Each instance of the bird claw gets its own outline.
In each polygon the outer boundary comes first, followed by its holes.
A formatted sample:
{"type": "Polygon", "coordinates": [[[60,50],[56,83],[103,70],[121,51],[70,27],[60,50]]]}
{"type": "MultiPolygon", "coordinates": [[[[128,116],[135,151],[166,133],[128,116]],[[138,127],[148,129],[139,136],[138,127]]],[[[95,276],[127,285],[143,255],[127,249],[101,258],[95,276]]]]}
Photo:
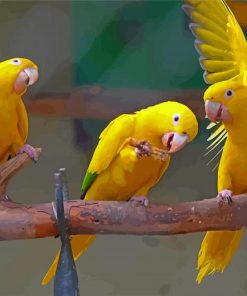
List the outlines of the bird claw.
{"type": "Polygon", "coordinates": [[[0,194],[0,201],[6,202],[10,202],[13,200],[6,194],[0,194]]]}
{"type": "Polygon", "coordinates": [[[232,203],[233,203],[232,196],[233,192],[229,190],[225,189],[221,191],[220,191],[217,196],[217,197],[219,200],[220,201],[228,204],[228,205],[232,203]]]}
{"type": "Polygon", "coordinates": [[[142,141],[136,146],[135,151],[138,157],[146,156],[150,156],[151,154],[151,146],[149,142],[147,141],[142,141]]]}
{"type": "Polygon", "coordinates": [[[27,153],[30,158],[36,163],[37,163],[38,159],[38,155],[36,149],[30,145],[29,144],[25,144],[22,148],[21,147],[17,153],[18,156],[18,154],[27,153]]]}
{"type": "Polygon", "coordinates": [[[135,196],[131,197],[129,201],[132,202],[137,202],[142,203],[140,204],[146,207],[148,206],[149,202],[149,200],[145,197],[147,196],[135,196]]]}

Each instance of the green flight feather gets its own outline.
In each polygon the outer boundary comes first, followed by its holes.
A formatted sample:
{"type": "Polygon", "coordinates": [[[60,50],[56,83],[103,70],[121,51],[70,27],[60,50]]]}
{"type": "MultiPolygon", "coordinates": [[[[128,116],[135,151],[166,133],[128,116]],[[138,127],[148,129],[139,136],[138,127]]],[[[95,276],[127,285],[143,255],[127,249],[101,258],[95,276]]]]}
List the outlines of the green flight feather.
{"type": "Polygon", "coordinates": [[[90,187],[98,175],[97,173],[93,173],[87,172],[84,178],[81,188],[82,193],[81,197],[83,200],[85,196],[87,191],[90,187]]]}

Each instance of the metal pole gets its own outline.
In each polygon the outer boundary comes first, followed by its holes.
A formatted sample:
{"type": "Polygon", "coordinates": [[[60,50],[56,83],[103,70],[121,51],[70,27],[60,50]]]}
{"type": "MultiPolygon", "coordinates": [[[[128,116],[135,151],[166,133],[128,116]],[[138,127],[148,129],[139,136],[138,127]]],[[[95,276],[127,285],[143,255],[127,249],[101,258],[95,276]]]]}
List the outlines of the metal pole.
{"type": "Polygon", "coordinates": [[[61,241],[61,248],[60,255],[54,281],[54,296],[79,296],[78,280],[76,268],[71,249],[70,240],[68,233],[68,222],[66,218],[65,218],[63,201],[68,198],[68,190],[66,180],[66,169],[59,169],[60,172],[54,174],[55,180],[55,193],[57,213],[57,219],[59,234],[61,241]]]}

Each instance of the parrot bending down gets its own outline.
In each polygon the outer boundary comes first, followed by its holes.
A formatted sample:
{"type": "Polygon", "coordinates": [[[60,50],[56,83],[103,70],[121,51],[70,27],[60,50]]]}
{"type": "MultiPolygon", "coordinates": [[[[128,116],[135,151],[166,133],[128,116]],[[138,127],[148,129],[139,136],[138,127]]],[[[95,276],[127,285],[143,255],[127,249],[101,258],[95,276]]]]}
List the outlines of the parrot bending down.
{"type": "MultiPolygon", "coordinates": [[[[221,0],[208,1],[204,0],[184,0],[183,10],[188,14],[192,21],[190,28],[196,38],[195,42],[195,46],[200,55],[199,61],[204,71],[204,79],[206,83],[211,84],[204,94],[206,116],[212,121],[208,128],[217,127],[208,140],[213,140],[212,144],[208,147],[212,152],[222,141],[226,139],[220,161],[218,172],[218,199],[231,202],[232,194],[239,194],[247,192],[247,184],[246,180],[247,170],[247,134],[246,132],[247,124],[247,44],[244,35],[233,14],[225,1],[221,0]]],[[[200,283],[206,275],[212,274],[218,271],[223,271],[231,260],[240,243],[241,238],[243,234],[243,230],[236,231],[213,231],[207,232],[201,246],[198,257],[198,267],[199,271],[196,282],[200,283]]],[[[221,153],[221,149],[217,154],[221,153]]]]}
{"type": "MultiPolygon", "coordinates": [[[[140,201],[147,205],[147,195],[149,191],[160,179],[167,169],[170,161],[170,154],[174,153],[183,148],[187,142],[191,141],[196,137],[198,130],[198,124],[194,113],[186,106],[176,102],[168,101],[147,108],[139,111],[133,114],[123,114],[115,119],[103,130],[82,184],[82,197],[86,200],[108,200],[127,201],[131,199],[135,199],[140,201]],[[147,157],[149,154],[147,142],[156,147],[167,151],[167,156],[164,160],[147,157]],[[139,140],[143,143],[138,147],[134,147],[128,144],[130,137],[139,140]]],[[[71,237],[71,243],[75,261],[86,250],[95,238],[95,235],[77,235],[71,237]]],[[[59,253],[42,281],[42,284],[47,284],[55,274],[59,253]]]]}
{"type": "Polygon", "coordinates": [[[32,146],[25,144],[28,134],[28,116],[21,96],[26,92],[27,88],[38,80],[38,67],[31,61],[24,58],[13,58],[0,63],[0,126],[2,130],[0,133],[0,165],[16,155],[16,154],[26,152],[33,160],[37,161],[37,155],[36,151],[32,146]]]}

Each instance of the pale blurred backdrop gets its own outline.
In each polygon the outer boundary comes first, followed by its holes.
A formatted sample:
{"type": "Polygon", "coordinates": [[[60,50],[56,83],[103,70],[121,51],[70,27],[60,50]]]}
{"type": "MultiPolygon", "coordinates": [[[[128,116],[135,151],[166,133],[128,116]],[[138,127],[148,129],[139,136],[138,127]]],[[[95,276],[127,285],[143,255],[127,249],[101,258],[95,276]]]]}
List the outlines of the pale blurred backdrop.
{"type": "MultiPolygon", "coordinates": [[[[14,179],[9,188],[9,194],[14,200],[25,203],[38,203],[54,201],[53,172],[60,167],[67,167],[70,193],[72,199],[79,198],[81,181],[97,141],[99,133],[113,117],[123,112],[133,111],[166,99],[180,100],[189,105],[198,115],[200,122],[200,134],[195,141],[175,156],[166,175],[150,195],[151,201],[172,203],[216,196],[216,172],[212,173],[212,166],[206,166],[208,158],[203,157],[205,150],[208,133],[205,129],[207,123],[203,118],[203,103],[201,95],[206,86],[202,79],[202,74],[193,45],[193,38],[187,27],[188,22],[181,9],[181,1],[4,1],[0,3],[0,56],[1,60],[16,56],[24,56],[34,60],[40,67],[40,81],[28,93],[25,97],[30,119],[30,132],[28,142],[37,147],[42,147],[43,151],[38,164],[33,164],[23,170],[14,179]],[[72,105],[79,97],[79,109],[72,105]]],[[[207,278],[200,287],[195,284],[197,254],[203,234],[193,234],[164,237],[111,236],[99,236],[88,252],[77,263],[81,295],[121,296],[196,295],[247,295],[247,266],[246,238],[242,241],[241,246],[231,265],[223,274],[219,274],[213,278],[207,278]]],[[[36,296],[53,295],[53,285],[42,287],[40,282],[60,244],[59,239],[47,238],[47,239],[0,242],[0,296],[36,296]]],[[[237,2],[233,4],[234,11],[238,16],[242,26],[246,26],[243,12],[247,13],[245,2],[237,2]]]]}

